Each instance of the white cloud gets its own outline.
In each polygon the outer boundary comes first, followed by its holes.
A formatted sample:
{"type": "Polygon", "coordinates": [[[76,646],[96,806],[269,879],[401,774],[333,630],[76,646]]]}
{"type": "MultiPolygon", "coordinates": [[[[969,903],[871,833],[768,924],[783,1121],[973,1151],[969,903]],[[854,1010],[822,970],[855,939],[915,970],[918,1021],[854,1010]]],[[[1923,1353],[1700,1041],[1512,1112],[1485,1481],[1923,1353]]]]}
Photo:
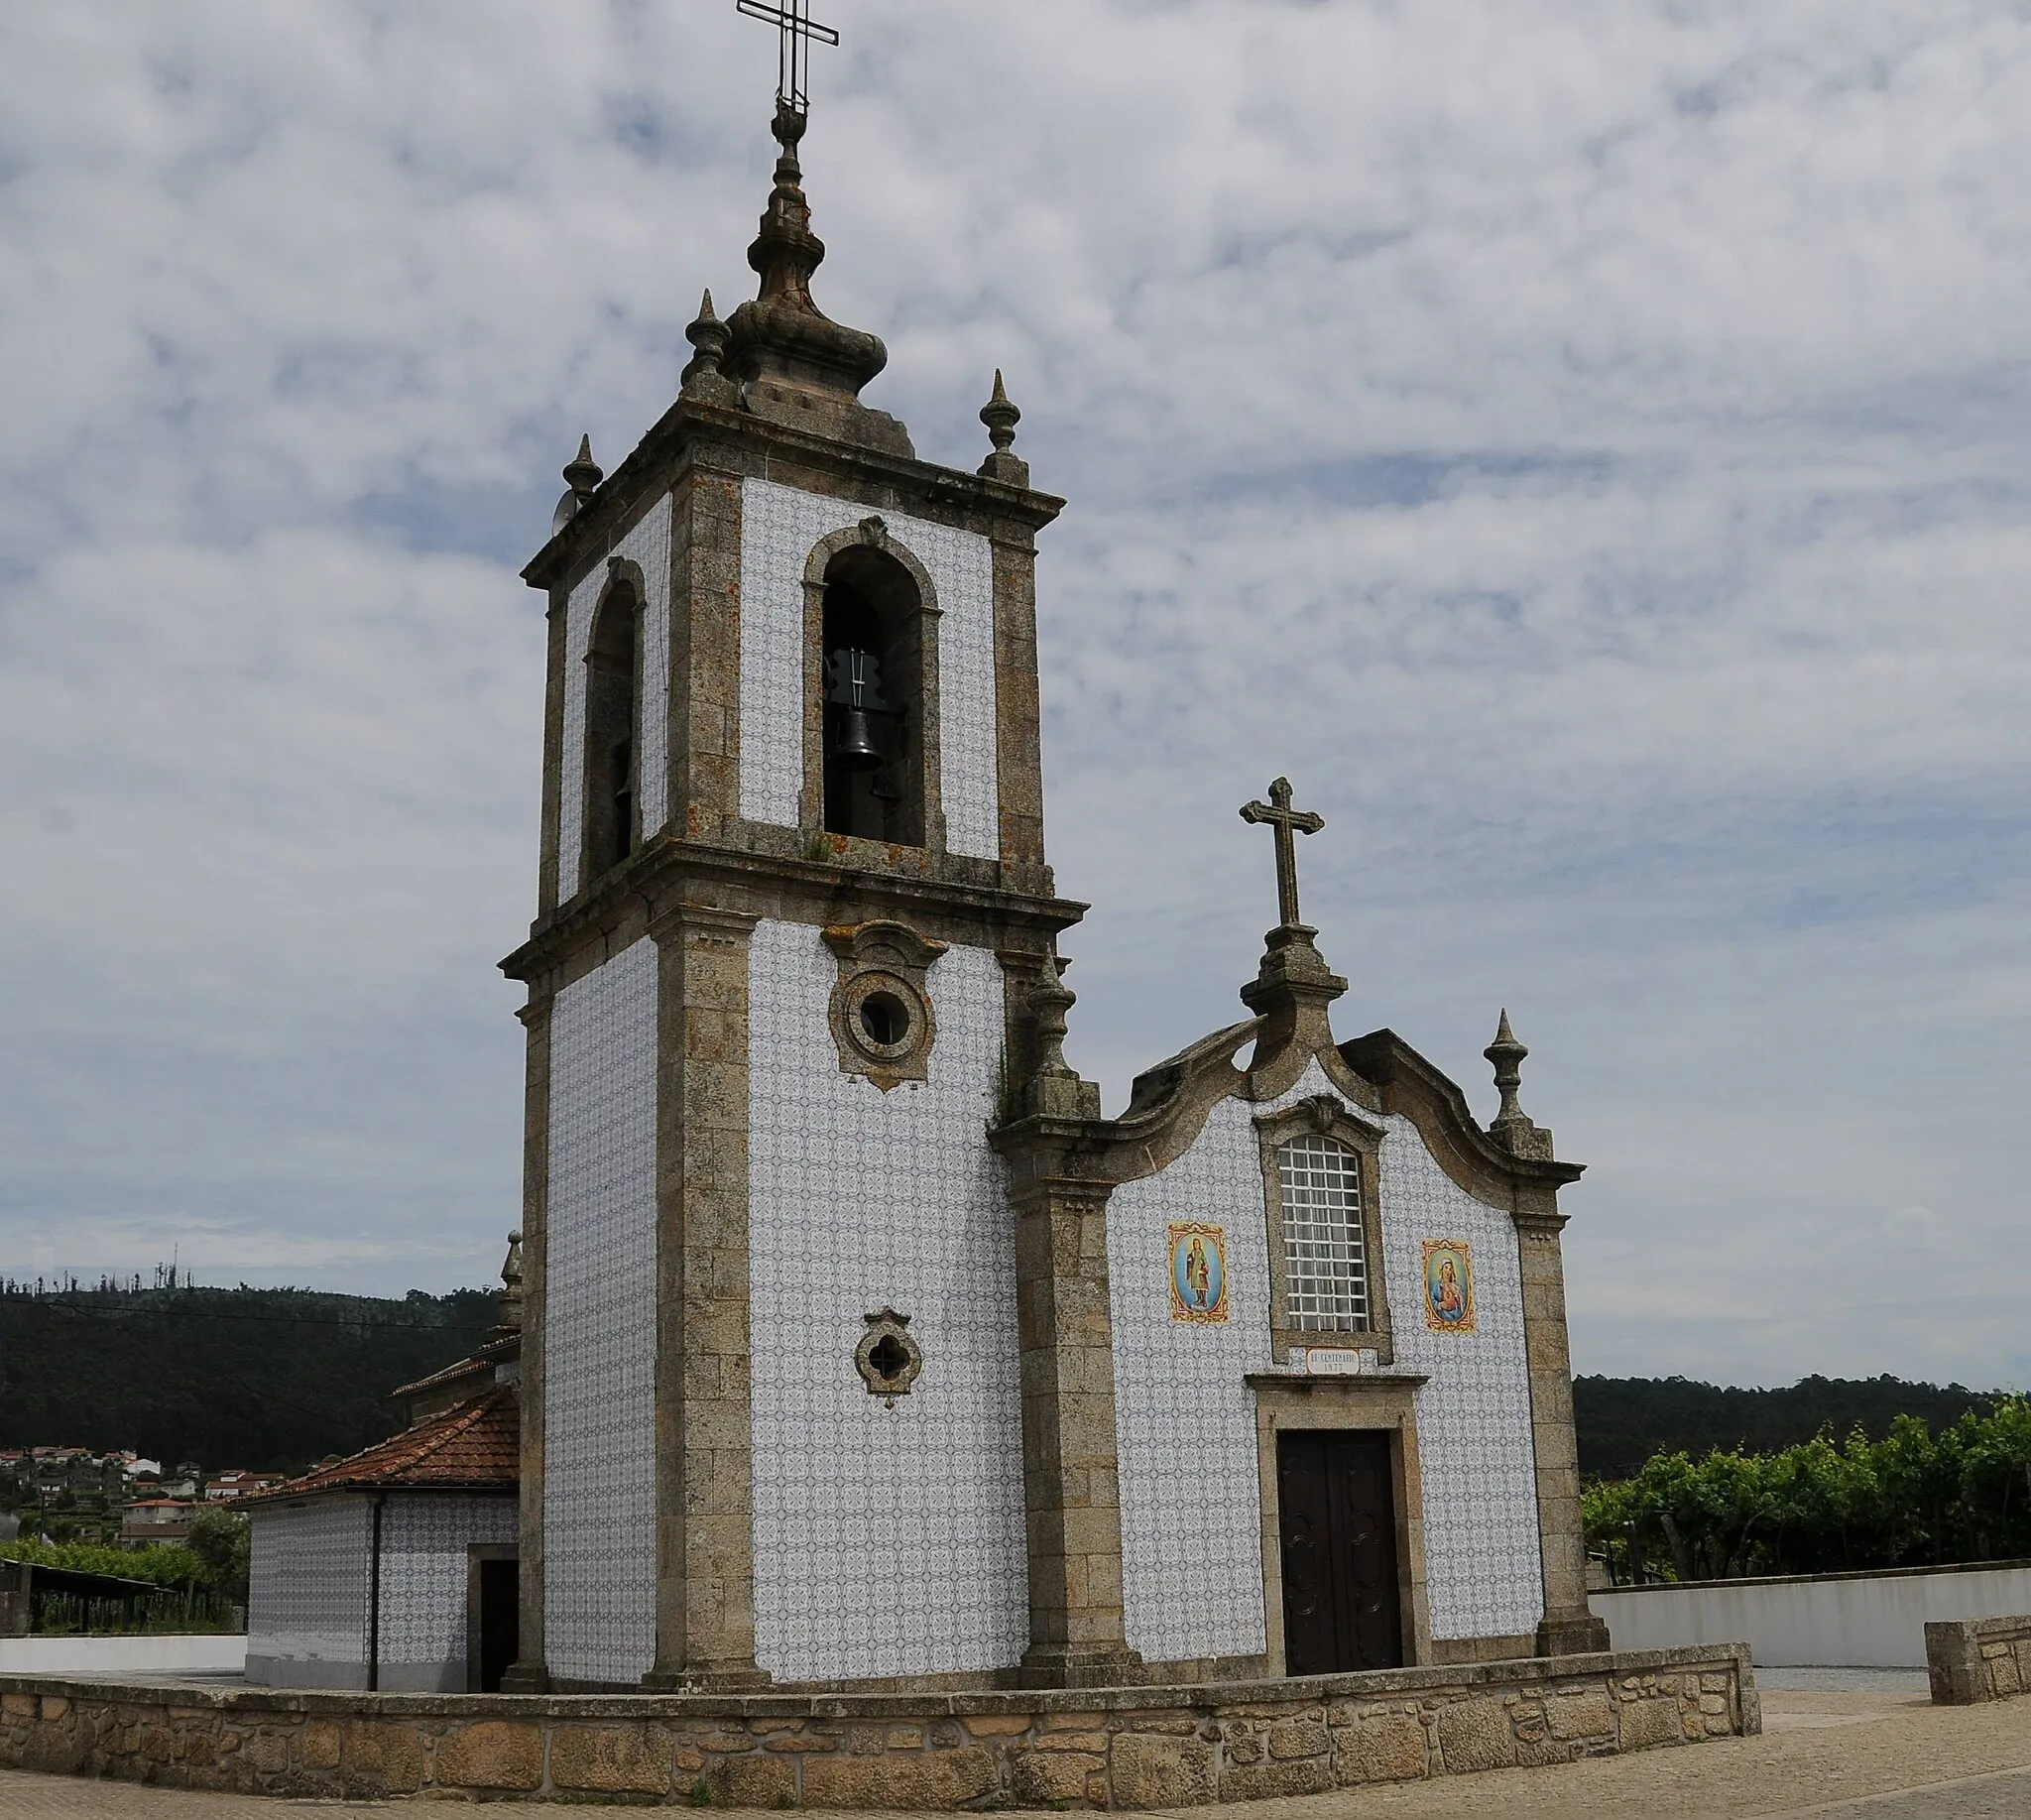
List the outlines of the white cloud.
{"type": "MultiPolygon", "coordinates": [[[[1271,905],[1264,843],[1233,811],[1281,769],[1331,824],[1305,849],[1306,909],[1352,985],[1340,1028],[1395,1027],[1489,1102],[1479,1053],[1504,1001],[1535,1047],[1524,1099],[1593,1169],[1573,1195],[1568,1254],[1579,1365],[1751,1380],[1847,1369],[2031,1382],[2009,1308],[2031,1291],[2012,1131],[2026,1090],[2026,439],[2031,344],[2031,15],[2012,0],[1746,0],[1700,8],[1484,0],[1039,0],[1018,9],[833,0],[847,46],[815,53],[818,106],[806,152],[828,310],[890,339],[876,391],[932,458],[974,464],[988,373],[1006,367],[1038,480],[1072,502],[1042,557],[1051,844],[1062,890],[1096,901],[1075,952],[1072,1053],[1122,1099],[1132,1072],[1233,1016],[1271,905]]],[[[143,1269],[181,1232],[256,1269],[384,1288],[488,1276],[517,1200],[520,1036],[494,967],[532,911],[541,620],[513,571],[538,541],[578,428],[611,464],[668,403],[698,288],[735,303],[767,176],[768,34],[715,0],[150,7],[99,0],[0,21],[0,913],[7,931],[0,1259],[143,1269]]]]}

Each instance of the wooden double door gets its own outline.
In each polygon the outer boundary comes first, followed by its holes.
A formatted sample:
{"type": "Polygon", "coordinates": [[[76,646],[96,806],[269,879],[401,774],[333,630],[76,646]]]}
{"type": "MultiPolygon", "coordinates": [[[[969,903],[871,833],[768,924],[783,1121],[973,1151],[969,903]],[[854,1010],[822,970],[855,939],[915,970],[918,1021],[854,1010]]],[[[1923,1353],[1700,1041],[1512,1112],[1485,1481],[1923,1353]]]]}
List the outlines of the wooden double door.
{"type": "Polygon", "coordinates": [[[1286,1672],[1294,1676],[1402,1666],[1396,1528],[1388,1433],[1363,1430],[1283,1431],[1276,1437],[1286,1672]]]}

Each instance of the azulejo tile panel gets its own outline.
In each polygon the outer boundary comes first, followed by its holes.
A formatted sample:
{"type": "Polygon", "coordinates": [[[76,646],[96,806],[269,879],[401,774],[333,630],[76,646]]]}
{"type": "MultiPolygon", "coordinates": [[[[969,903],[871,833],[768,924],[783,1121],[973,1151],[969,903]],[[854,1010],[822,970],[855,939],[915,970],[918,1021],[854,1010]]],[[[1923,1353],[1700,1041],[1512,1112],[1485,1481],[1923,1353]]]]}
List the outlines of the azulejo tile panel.
{"type": "Polygon", "coordinates": [[[519,1537],[517,1501],[512,1498],[416,1494],[390,1496],[384,1511],[381,1563],[380,1652],[383,1663],[461,1663],[466,1656],[468,1606],[468,1547],[474,1544],[515,1544],[519,1537]]]}
{"type": "Polygon", "coordinates": [[[1379,1159],[1380,1230],[1398,1369],[1430,1374],[1414,1397],[1425,1519],[1425,1549],[1433,1636],[1440,1639],[1516,1635],[1533,1631],[1542,1616],[1542,1571],[1517,1234],[1510,1217],[1468,1196],[1439,1169],[1409,1119],[1390,1116],[1379,1159]],[[1473,1333],[1429,1332],[1423,1319],[1423,1240],[1466,1239],[1472,1247],[1477,1324],[1473,1333]]]}
{"type": "MultiPolygon", "coordinates": [[[[1253,1396],[1242,1376],[1269,1365],[1267,1240],[1259,1147],[1253,1116],[1336,1090],[1316,1062],[1282,1097],[1260,1108],[1230,1099],[1216,1107],[1195,1146],[1160,1173],[1118,1189],[1109,1207],[1109,1254],[1114,1317],[1128,1640],[1152,1660],[1254,1652],[1263,1649],[1259,1492],[1253,1396]],[[1167,1229],[1178,1219],[1226,1224],[1232,1322],[1222,1329],[1170,1321],[1167,1229]],[[1178,1597],[1180,1546],[1190,1546],[1196,1598],[1178,1597]]],[[[1407,1118],[1386,1116],[1376,1188],[1382,1262],[1393,1316],[1396,1368],[1430,1375],[1414,1397],[1423,1493],[1425,1550],[1433,1636],[1441,1640],[1531,1632],[1542,1615],[1540,1552],[1517,1240],[1509,1217],[1467,1196],[1440,1170],[1407,1118]],[[1424,1238],[1467,1238],[1475,1257],[1479,1322],[1473,1334],[1426,1332],[1420,1319],[1424,1238]]]]}
{"type": "Polygon", "coordinates": [[[756,1659],[779,1679],[896,1676],[997,1668],[1017,1663],[1028,1639],[1013,1218],[1002,1164],[984,1141],[998,1089],[1004,1019],[1003,972],[992,952],[955,946],[934,964],[927,979],[938,1028],[927,1080],[883,1092],[864,1076],[842,1074],[826,1017],[837,964],[812,926],[764,920],[750,940],[750,1153],[756,1659]],[[868,1314],[889,1306],[906,1314],[925,1361],[910,1391],[889,1406],[869,1393],[853,1362],[868,1314]]]}
{"type": "MultiPolygon", "coordinates": [[[[664,493],[608,553],[632,560],[642,568],[646,591],[640,640],[642,660],[639,772],[640,810],[645,838],[660,829],[667,817],[667,748],[669,701],[669,606],[671,500],[664,493]]],[[[586,665],[594,612],[612,574],[608,562],[599,562],[584,575],[570,593],[566,613],[565,656],[557,897],[566,902],[578,891],[583,822],[586,665]]]]}
{"type": "MultiPolygon", "coordinates": [[[[751,478],[743,483],[741,575],[740,812],[748,820],[796,827],[803,777],[804,572],[813,546],[869,516],[867,508],[751,478]]],[[[994,859],[1000,852],[992,546],[986,538],[904,515],[883,513],[892,540],[906,548],[929,574],[937,594],[941,787],[948,849],[955,854],[994,859]]]]}
{"type": "Polygon", "coordinates": [[[565,1679],[626,1683],[639,1679],[653,1665],[655,1589],[656,1130],[657,969],[656,944],[644,938],[558,993],[552,1013],[545,1305],[545,1648],[550,1672],[565,1679]]]}
{"type": "Polygon", "coordinates": [[[252,1522],[247,1643],[250,1655],[299,1661],[362,1663],[366,1660],[367,1597],[370,1557],[371,1507],[363,1497],[315,1500],[297,1507],[264,1507],[255,1513],[252,1522]]]}
{"type": "Polygon", "coordinates": [[[1231,1099],[1216,1107],[1195,1146],[1158,1174],[1122,1185],[1110,1200],[1107,1227],[1114,1333],[1126,1641],[1152,1662],[1255,1654],[1265,1649],[1254,1395],[1244,1375],[1269,1365],[1268,1289],[1259,1161],[1249,1108],[1231,1099]],[[1173,1321],[1169,1228],[1182,1220],[1226,1228],[1228,1320],[1224,1325],[1173,1321]]]}

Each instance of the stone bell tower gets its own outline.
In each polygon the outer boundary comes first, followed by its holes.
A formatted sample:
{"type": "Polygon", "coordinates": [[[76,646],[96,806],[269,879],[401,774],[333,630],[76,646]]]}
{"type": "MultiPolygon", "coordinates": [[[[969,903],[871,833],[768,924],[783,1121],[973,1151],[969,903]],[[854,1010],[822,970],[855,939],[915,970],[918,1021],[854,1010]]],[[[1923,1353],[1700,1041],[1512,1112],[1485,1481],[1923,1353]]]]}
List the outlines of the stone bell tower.
{"type": "Polygon", "coordinates": [[[521,1656],[511,1687],[628,1688],[1008,1672],[1049,1681],[1122,1656],[1119,1543],[1110,1469],[1074,1485],[1065,1425],[1096,1413],[1052,1389],[1062,1325],[1048,1262],[1016,1269],[1018,1211],[986,1135],[1028,1090],[1036,993],[1055,1004],[1054,939],[1083,910],[1056,898],[1043,853],[1033,588],[1034,539],[1063,503],[1031,488],[999,373],[985,411],[993,450],[975,473],[919,461],[903,425],[859,397],[888,359],[880,338],[828,320],[810,295],[821,257],[798,167],[804,113],[781,104],[774,186],[749,257],[760,291],[722,322],[705,297],[677,400],[610,476],[580,447],[548,542],[524,572],[549,603],[538,917],[504,971],[529,986],[521,1656]]]}

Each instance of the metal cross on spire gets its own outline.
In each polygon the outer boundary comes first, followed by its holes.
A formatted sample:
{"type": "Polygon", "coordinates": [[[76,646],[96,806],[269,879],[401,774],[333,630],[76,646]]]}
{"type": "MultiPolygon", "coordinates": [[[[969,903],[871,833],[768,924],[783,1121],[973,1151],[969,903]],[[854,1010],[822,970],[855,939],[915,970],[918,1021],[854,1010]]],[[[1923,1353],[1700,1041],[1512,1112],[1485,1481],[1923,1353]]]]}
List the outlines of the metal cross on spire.
{"type": "Polygon", "coordinates": [[[833,47],[841,43],[838,31],[810,20],[807,0],[736,0],[740,13],[777,25],[780,35],[777,104],[802,117],[808,113],[807,75],[809,43],[813,38],[833,47]]]}
{"type": "Polygon", "coordinates": [[[1287,778],[1277,778],[1269,788],[1270,802],[1254,801],[1240,808],[1241,818],[1250,823],[1268,823],[1273,827],[1281,927],[1300,927],[1294,832],[1315,833],[1325,826],[1323,818],[1315,812],[1295,810],[1291,805],[1292,788],[1287,778]]]}

